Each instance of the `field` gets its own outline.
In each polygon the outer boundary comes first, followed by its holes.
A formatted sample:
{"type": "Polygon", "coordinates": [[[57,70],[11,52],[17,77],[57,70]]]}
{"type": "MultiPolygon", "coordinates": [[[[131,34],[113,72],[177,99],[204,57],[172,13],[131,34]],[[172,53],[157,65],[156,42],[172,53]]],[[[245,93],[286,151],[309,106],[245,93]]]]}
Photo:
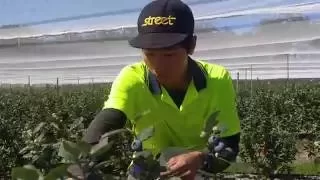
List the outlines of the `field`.
{"type": "MultiPolygon", "coordinates": [[[[286,81],[243,81],[235,82],[238,96],[237,100],[242,129],[241,142],[241,150],[239,162],[227,169],[225,173],[256,174],[271,177],[280,174],[320,175],[320,149],[315,142],[320,140],[320,85],[319,80],[286,81]]],[[[59,163],[60,159],[57,153],[58,149],[58,143],[63,139],[74,141],[80,139],[85,129],[93,118],[99,111],[110,90],[110,84],[90,84],[86,85],[68,85],[57,87],[53,86],[39,87],[16,87],[0,89],[0,156],[2,161],[0,165],[0,176],[9,178],[11,168],[31,163],[45,173],[59,163]]],[[[128,145],[119,143],[128,138],[123,136],[109,156],[110,162],[107,169],[108,172],[117,175],[125,171],[129,162],[127,156],[131,155],[126,150],[128,145]]]]}

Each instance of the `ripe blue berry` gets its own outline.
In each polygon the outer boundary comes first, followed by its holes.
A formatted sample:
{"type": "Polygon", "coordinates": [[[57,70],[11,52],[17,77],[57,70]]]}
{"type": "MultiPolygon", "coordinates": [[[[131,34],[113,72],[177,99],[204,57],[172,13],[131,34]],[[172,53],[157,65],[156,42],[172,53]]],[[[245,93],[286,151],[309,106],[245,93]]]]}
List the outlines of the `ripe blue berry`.
{"type": "Polygon", "coordinates": [[[134,140],[131,145],[131,149],[134,151],[141,151],[142,149],[142,142],[139,140],[134,140]]]}

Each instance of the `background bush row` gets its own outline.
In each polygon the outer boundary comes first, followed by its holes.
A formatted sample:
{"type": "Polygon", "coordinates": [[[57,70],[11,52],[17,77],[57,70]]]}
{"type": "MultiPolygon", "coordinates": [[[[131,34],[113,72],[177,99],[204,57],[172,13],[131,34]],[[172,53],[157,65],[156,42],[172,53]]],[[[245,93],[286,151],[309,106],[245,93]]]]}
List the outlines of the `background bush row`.
{"type": "MultiPolygon", "coordinates": [[[[54,167],[60,160],[57,154],[59,142],[63,139],[74,141],[80,139],[85,129],[93,118],[100,110],[104,101],[109,93],[110,84],[98,84],[92,85],[64,86],[59,88],[54,87],[38,88],[13,88],[9,89],[1,88],[0,93],[0,155],[1,159],[0,168],[0,176],[7,176],[13,167],[31,163],[45,172],[54,167]]],[[[295,159],[297,151],[296,142],[302,138],[308,138],[310,143],[303,149],[312,157],[319,155],[319,150],[313,143],[319,139],[320,125],[320,83],[293,83],[289,84],[277,83],[272,84],[258,81],[254,83],[254,89],[240,88],[248,86],[246,82],[238,86],[238,107],[242,128],[240,157],[242,161],[252,164],[259,173],[270,174],[277,172],[290,171],[290,165],[295,159]]],[[[110,162],[109,172],[119,175],[125,171],[129,162],[126,157],[131,154],[127,151],[130,140],[126,137],[118,137],[121,139],[109,156],[110,162]]]]}

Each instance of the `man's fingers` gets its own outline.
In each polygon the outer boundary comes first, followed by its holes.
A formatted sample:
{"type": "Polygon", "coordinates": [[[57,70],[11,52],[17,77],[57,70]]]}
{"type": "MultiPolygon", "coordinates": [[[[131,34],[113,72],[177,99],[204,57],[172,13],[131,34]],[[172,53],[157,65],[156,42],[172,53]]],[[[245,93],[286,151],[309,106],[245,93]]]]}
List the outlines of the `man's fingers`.
{"type": "Polygon", "coordinates": [[[167,170],[163,172],[160,172],[160,176],[167,177],[167,176],[171,176],[176,170],[177,169],[173,169],[172,166],[168,166],[167,170]]]}
{"type": "Polygon", "coordinates": [[[174,176],[178,177],[182,175],[188,171],[189,171],[188,167],[183,165],[184,164],[178,164],[178,163],[174,166],[170,168],[172,168],[171,171],[170,175],[173,176],[174,176]]]}
{"type": "Polygon", "coordinates": [[[182,180],[194,180],[196,176],[196,172],[191,170],[189,170],[179,176],[181,179],[182,180]]]}
{"type": "Polygon", "coordinates": [[[181,171],[176,171],[170,174],[170,177],[184,177],[188,176],[191,172],[190,170],[179,170],[181,171]]]}
{"type": "Polygon", "coordinates": [[[189,175],[181,177],[180,176],[181,180],[195,180],[195,176],[197,175],[190,174],[189,175]]]}
{"type": "Polygon", "coordinates": [[[178,163],[176,161],[173,161],[169,163],[168,161],[167,165],[167,169],[175,169],[175,167],[176,167],[178,163]]]}
{"type": "Polygon", "coordinates": [[[160,176],[163,177],[185,177],[191,174],[191,171],[189,170],[178,170],[176,171],[168,171],[160,173],[160,176]]]}
{"type": "Polygon", "coordinates": [[[173,163],[175,164],[168,165],[168,169],[172,171],[175,171],[179,169],[183,166],[181,163],[173,163]]]}
{"type": "Polygon", "coordinates": [[[193,180],[192,178],[188,178],[192,176],[192,170],[188,169],[187,166],[184,166],[183,163],[177,163],[172,166],[168,167],[168,170],[164,172],[161,172],[160,175],[162,177],[167,177],[165,178],[172,177],[180,177],[184,179],[189,180],[187,179],[193,180]]]}
{"type": "Polygon", "coordinates": [[[175,176],[176,172],[174,172],[167,170],[169,171],[161,172],[160,173],[160,177],[167,178],[175,176]]]}
{"type": "Polygon", "coordinates": [[[190,175],[191,174],[191,170],[188,170],[183,173],[178,176],[180,177],[185,177],[190,175]]]}
{"type": "Polygon", "coordinates": [[[173,157],[172,158],[171,157],[167,163],[167,166],[171,166],[177,163],[177,158],[173,157]]]}
{"type": "Polygon", "coordinates": [[[160,176],[163,177],[167,177],[171,174],[170,173],[169,171],[164,171],[166,172],[160,172],[160,176]]]}
{"type": "Polygon", "coordinates": [[[160,175],[165,177],[168,176],[174,176],[180,173],[181,173],[183,167],[182,164],[176,163],[170,166],[168,166],[167,171],[163,172],[160,173],[160,175]]]}

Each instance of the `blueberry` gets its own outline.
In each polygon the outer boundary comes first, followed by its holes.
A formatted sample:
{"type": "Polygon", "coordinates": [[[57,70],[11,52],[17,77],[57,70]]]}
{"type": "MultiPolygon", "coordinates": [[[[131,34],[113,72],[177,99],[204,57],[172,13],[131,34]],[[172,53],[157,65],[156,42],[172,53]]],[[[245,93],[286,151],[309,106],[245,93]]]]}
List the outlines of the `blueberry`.
{"type": "Polygon", "coordinates": [[[214,144],[214,143],[216,139],[216,137],[214,136],[210,136],[208,140],[209,145],[210,144],[214,144]]]}
{"type": "Polygon", "coordinates": [[[217,152],[221,151],[223,149],[225,145],[224,143],[220,141],[218,145],[214,147],[214,151],[217,152]]]}
{"type": "Polygon", "coordinates": [[[209,137],[208,142],[210,145],[217,146],[220,140],[218,137],[214,136],[210,136],[210,139],[209,137]]]}
{"type": "Polygon", "coordinates": [[[133,170],[135,174],[140,174],[142,172],[142,168],[140,166],[136,165],[134,165],[134,169],[133,170]]]}
{"type": "Polygon", "coordinates": [[[134,151],[141,151],[142,149],[142,142],[139,140],[134,140],[131,145],[131,149],[134,151]]]}
{"type": "Polygon", "coordinates": [[[129,172],[129,174],[135,178],[139,178],[139,177],[143,171],[142,167],[140,167],[140,166],[136,164],[132,164],[130,167],[129,172]]]}

